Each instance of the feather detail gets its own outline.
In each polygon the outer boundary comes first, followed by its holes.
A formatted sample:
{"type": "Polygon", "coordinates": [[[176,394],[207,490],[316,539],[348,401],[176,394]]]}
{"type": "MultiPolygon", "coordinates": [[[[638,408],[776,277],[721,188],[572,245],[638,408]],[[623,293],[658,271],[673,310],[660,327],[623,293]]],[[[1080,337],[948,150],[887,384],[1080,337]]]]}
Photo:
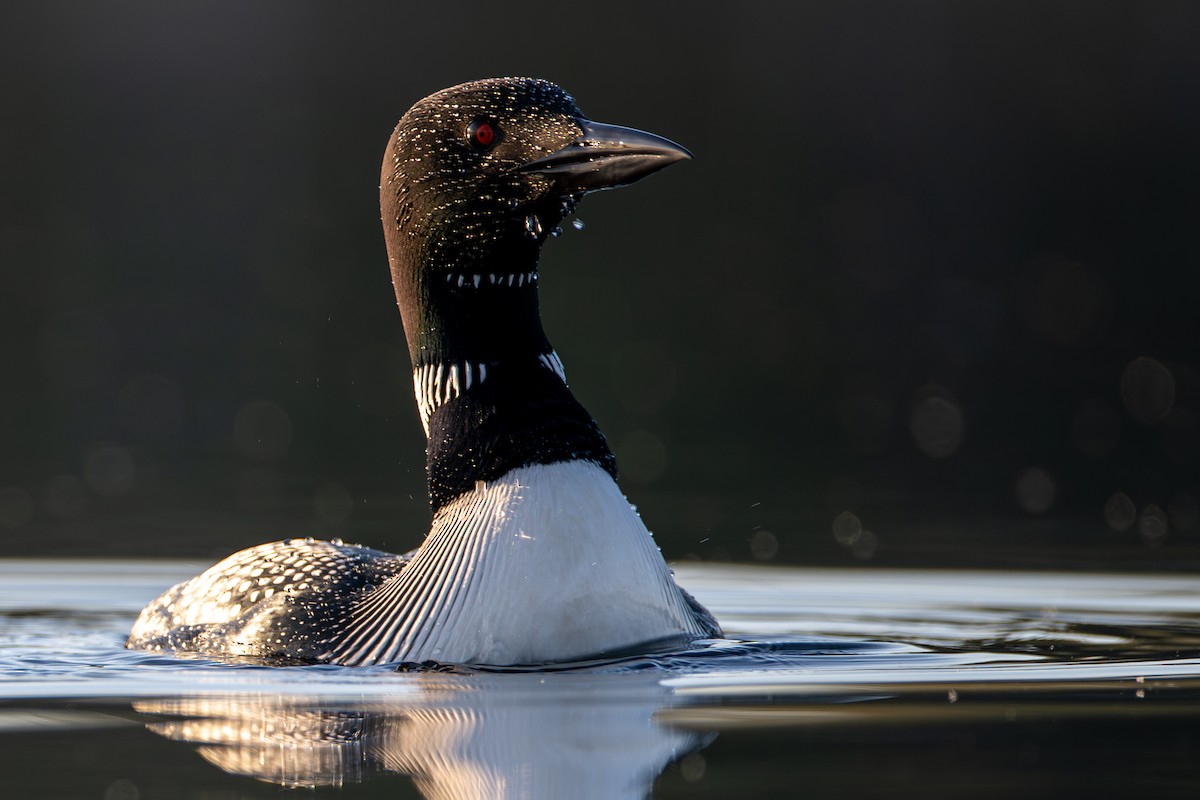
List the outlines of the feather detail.
{"type": "Polygon", "coordinates": [[[656,640],[710,635],[673,579],[648,531],[606,472],[591,462],[578,461],[520,468],[453,501],[438,514],[426,542],[403,571],[389,579],[355,606],[345,637],[324,657],[348,665],[427,660],[456,663],[523,664],[570,660],[621,650],[656,640]]]}

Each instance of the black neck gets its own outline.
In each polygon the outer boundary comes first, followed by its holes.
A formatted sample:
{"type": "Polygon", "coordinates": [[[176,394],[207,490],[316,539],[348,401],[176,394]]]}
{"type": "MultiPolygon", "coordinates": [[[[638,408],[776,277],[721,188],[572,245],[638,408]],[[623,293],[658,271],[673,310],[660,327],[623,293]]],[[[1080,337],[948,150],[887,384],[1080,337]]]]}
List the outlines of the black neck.
{"type": "MultiPolygon", "coordinates": [[[[419,233],[400,225],[384,226],[394,287],[414,367],[454,359],[488,360],[551,350],[541,326],[536,279],[541,247],[567,210],[573,207],[573,200],[545,201],[513,209],[499,198],[475,208],[474,213],[441,219],[430,214],[419,233]]],[[[387,191],[382,194],[385,220],[397,200],[387,191]]]]}
{"type": "Polygon", "coordinates": [[[502,266],[459,261],[420,272],[411,309],[402,309],[413,367],[451,361],[489,362],[548,352],[551,348],[541,324],[537,284],[537,261],[509,259],[502,266]]]}
{"type": "Polygon", "coordinates": [[[409,249],[398,245],[399,231],[392,231],[389,240],[394,282],[414,368],[426,391],[418,390],[417,402],[428,416],[427,470],[431,501],[435,512],[455,497],[474,488],[477,481],[491,481],[518,467],[579,459],[595,461],[616,478],[615,458],[592,418],[573,396],[548,357],[554,353],[541,325],[538,301],[538,256],[549,225],[530,238],[521,233],[492,240],[486,252],[432,240],[443,246],[409,249]]]}
{"type": "Polygon", "coordinates": [[[427,462],[429,490],[434,512],[462,493],[472,490],[477,481],[494,481],[516,467],[579,460],[594,461],[617,479],[615,459],[596,423],[574,397],[558,375],[533,354],[525,358],[510,358],[488,365],[485,379],[435,410],[430,417],[427,462]]]}

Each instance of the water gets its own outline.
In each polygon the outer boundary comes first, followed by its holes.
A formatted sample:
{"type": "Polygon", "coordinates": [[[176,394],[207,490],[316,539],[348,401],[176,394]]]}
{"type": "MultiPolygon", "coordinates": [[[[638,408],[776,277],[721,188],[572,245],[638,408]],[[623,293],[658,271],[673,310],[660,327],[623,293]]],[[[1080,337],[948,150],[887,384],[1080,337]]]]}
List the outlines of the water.
{"type": "Polygon", "coordinates": [[[517,797],[1038,797],[1193,796],[1200,785],[1200,595],[1193,577],[1036,573],[820,570],[684,565],[678,576],[723,622],[731,639],[700,644],[690,652],[576,665],[553,671],[470,669],[400,673],[390,668],[277,667],[125,651],[120,644],[138,610],[165,587],[208,566],[196,562],[0,561],[0,747],[7,797],[228,798],[275,797],[301,786],[306,796],[466,798],[517,797]]]}

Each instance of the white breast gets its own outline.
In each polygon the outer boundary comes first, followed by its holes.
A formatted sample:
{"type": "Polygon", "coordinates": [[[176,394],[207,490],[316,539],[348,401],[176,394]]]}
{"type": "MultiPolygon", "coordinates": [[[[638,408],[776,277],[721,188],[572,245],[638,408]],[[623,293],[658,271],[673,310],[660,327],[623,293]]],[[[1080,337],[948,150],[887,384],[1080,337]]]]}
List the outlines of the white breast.
{"type": "Polygon", "coordinates": [[[340,644],[329,655],[334,662],[350,664],[432,660],[453,663],[524,664],[571,660],[624,649],[663,638],[704,635],[642,521],[607,473],[591,462],[568,462],[519,468],[460,497],[439,512],[421,550],[403,572],[383,584],[355,609],[354,618],[340,644]]]}

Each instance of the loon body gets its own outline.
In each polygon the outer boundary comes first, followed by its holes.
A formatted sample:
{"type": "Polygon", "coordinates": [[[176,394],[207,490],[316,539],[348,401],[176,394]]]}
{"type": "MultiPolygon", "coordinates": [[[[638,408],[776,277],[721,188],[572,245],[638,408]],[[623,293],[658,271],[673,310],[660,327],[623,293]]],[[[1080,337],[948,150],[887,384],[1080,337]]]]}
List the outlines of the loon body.
{"type": "Polygon", "coordinates": [[[493,79],[454,86],[420,101],[401,119],[387,147],[381,179],[381,206],[392,276],[412,359],[416,402],[428,437],[427,468],[434,522],[420,549],[399,556],[343,542],[292,539],[245,549],[168,591],[141,612],[126,646],[357,665],[422,661],[508,665],[560,662],[721,634],[714,618],[677,585],[644,524],[617,487],[615,460],[596,424],[568,390],[562,363],[542,331],[538,305],[538,260],[541,246],[586,192],[628,184],[691,154],[660,136],[586,120],[570,96],[550,82],[531,79],[493,79]]]}

